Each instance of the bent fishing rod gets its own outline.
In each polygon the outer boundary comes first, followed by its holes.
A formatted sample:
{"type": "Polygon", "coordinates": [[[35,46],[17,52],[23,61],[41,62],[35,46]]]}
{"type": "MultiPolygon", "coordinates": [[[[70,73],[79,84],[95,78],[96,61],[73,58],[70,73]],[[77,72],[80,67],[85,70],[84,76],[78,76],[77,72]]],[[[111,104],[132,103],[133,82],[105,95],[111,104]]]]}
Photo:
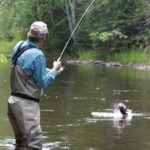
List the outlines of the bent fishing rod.
{"type": "Polygon", "coordinates": [[[75,27],[67,41],[64,47],[57,60],[58,61],[60,61],[69,43],[71,39],[78,27],[81,22],[89,9],[93,4],[96,0],[92,0],[92,2],[90,4],[86,9],[80,19],[77,23],[75,27]]]}

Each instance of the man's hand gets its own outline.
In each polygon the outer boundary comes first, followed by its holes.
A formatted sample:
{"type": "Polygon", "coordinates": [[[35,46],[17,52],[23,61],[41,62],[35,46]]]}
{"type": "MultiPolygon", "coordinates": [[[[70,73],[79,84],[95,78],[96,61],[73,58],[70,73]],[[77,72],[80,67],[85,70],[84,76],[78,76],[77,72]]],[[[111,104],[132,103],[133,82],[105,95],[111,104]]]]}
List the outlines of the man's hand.
{"type": "Polygon", "coordinates": [[[53,68],[54,68],[58,71],[62,68],[61,61],[57,60],[58,61],[54,61],[53,64],[53,68]]]}

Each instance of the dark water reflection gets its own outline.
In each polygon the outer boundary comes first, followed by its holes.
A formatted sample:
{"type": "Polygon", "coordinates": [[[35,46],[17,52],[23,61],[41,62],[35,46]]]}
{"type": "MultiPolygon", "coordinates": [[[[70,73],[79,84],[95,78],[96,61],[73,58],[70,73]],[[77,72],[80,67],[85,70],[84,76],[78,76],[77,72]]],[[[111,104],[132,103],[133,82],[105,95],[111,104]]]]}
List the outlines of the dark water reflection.
{"type": "MultiPolygon", "coordinates": [[[[53,86],[45,90],[45,94],[42,99],[40,104],[41,108],[41,124],[43,129],[44,149],[69,150],[127,150],[150,150],[150,132],[149,128],[150,118],[149,111],[150,113],[150,100],[149,102],[150,94],[149,90],[150,88],[150,71],[141,71],[124,68],[103,68],[99,66],[81,65],[67,65],[64,71],[57,79],[53,86]],[[144,114],[140,116],[133,116],[132,120],[120,126],[120,122],[116,122],[112,119],[106,119],[95,118],[90,114],[93,112],[107,112],[112,111],[113,106],[117,101],[122,101],[126,102],[129,108],[132,109],[135,114],[144,114]]],[[[6,147],[13,147],[12,143],[14,143],[12,131],[9,124],[6,113],[6,103],[9,92],[9,65],[0,66],[0,78],[1,76],[0,87],[1,102],[0,109],[0,150],[6,149],[6,147]]]]}

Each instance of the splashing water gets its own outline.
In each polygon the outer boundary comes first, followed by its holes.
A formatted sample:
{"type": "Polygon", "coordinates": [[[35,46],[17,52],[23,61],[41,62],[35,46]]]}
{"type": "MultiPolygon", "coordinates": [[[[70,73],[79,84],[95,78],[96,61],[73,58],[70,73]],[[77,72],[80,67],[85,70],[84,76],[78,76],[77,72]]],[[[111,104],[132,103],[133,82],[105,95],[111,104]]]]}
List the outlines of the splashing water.
{"type": "Polygon", "coordinates": [[[119,109],[113,108],[115,109],[108,109],[104,112],[91,112],[92,118],[89,119],[88,117],[88,122],[106,121],[111,120],[109,121],[113,121],[113,127],[116,128],[124,127],[132,124],[131,123],[131,122],[133,118],[133,117],[137,116],[136,117],[140,116],[142,117],[147,115],[143,113],[132,113],[134,112],[130,109],[127,109],[127,114],[124,118],[123,116],[119,109]]]}
{"type": "MultiPolygon", "coordinates": [[[[90,114],[94,117],[96,117],[100,119],[101,118],[106,120],[109,119],[114,119],[118,120],[122,119],[123,115],[121,114],[119,110],[115,110],[112,112],[93,112],[90,114]]],[[[144,113],[132,113],[132,110],[128,109],[127,111],[127,115],[126,120],[132,120],[132,117],[135,116],[144,116],[144,113]]]]}
{"type": "MultiPolygon", "coordinates": [[[[11,150],[15,149],[15,139],[10,139],[6,138],[2,140],[0,140],[0,148],[4,148],[4,150],[11,150]]],[[[50,150],[55,148],[59,148],[61,143],[62,142],[54,141],[56,142],[43,143],[43,147],[42,150],[50,150]]]]}

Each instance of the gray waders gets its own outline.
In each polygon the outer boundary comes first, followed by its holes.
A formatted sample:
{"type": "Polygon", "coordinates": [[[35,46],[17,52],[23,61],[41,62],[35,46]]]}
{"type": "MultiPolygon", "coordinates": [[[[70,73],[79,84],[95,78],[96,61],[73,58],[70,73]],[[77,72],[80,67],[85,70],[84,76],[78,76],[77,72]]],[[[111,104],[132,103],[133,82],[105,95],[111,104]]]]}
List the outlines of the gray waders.
{"type": "Polygon", "coordinates": [[[14,96],[10,96],[8,100],[8,114],[10,122],[12,126],[13,130],[15,134],[16,142],[16,150],[42,150],[42,133],[40,125],[40,113],[39,104],[36,102],[29,100],[21,98],[14,96]]]}

